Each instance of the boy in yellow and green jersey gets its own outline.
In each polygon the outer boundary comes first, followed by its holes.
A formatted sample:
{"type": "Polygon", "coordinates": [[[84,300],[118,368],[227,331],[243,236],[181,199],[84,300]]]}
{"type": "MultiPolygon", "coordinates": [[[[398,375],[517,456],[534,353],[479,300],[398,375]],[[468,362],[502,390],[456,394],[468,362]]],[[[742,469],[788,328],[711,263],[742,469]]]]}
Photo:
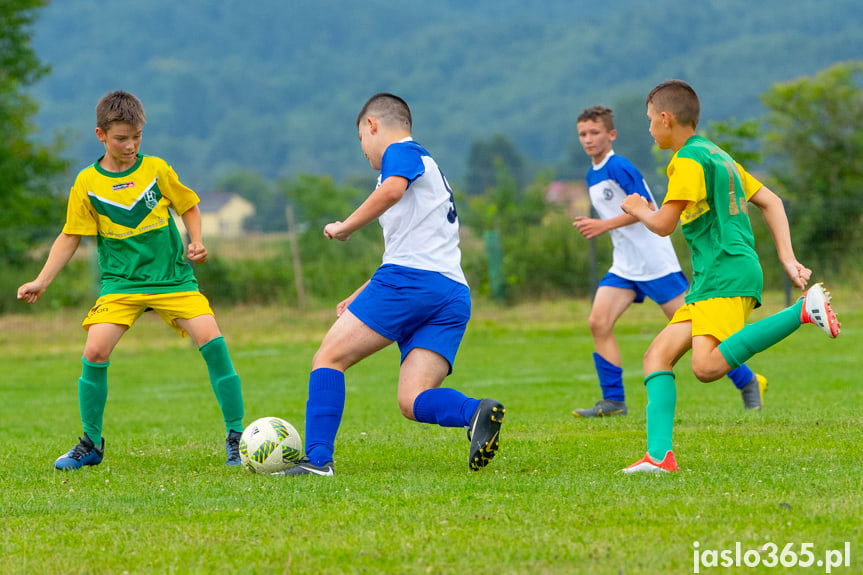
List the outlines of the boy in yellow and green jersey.
{"type": "Polygon", "coordinates": [[[96,136],[105,145],[105,155],[78,174],[68,200],[66,222],[37,278],[18,288],[18,300],[35,303],[78,248],[82,236],[96,236],[101,282],[99,297],[82,324],[88,333],[82,360],[82,374],[78,382],[79,404],[84,433],[77,445],[54,462],[57,469],[70,470],[101,463],[104,454],[103,417],[107,399],[107,370],[111,353],[122,336],[145,311],[152,309],[182,336],[189,334],[204,358],[226,427],[227,465],[240,465],[239,440],[242,432],[243,402],[240,379],[235,371],[207,298],[199,290],[191,265],[185,260],[183,243],[169,210],[181,215],[190,239],[186,254],[193,263],[205,263],[208,253],[201,240],[201,218],[198,195],[181,183],[173,169],[162,159],[138,154],[146,115],[139,100],[129,93],[118,91],[105,95],[96,106],[96,136]]]}
{"type": "Polygon", "coordinates": [[[672,472],[678,469],[671,445],[676,396],[674,365],[691,348],[693,373],[701,382],[715,381],[759,352],[771,347],[798,329],[804,323],[816,323],[830,338],[839,335],[840,326],[821,284],[813,285],[795,305],[751,325],[745,323],[752,310],[761,304],[763,277],[746,208],[748,201],[760,209],[774,240],[780,261],[793,284],[804,290],[812,272],[797,261],[792,247],[789,226],[781,199],[748,173],[718,146],[695,132],[701,107],[695,91],[684,81],[670,80],[655,87],[647,97],[647,114],[650,121],[650,132],[659,147],[675,151],[667,170],[669,182],[662,208],[654,211],[640,195],[629,195],[620,208],[645,224],[653,232],[667,237],[680,223],[692,256],[693,280],[684,304],[650,345],[644,357],[645,385],[648,393],[647,418],[647,455],[622,471],[627,472],[672,472]]]}

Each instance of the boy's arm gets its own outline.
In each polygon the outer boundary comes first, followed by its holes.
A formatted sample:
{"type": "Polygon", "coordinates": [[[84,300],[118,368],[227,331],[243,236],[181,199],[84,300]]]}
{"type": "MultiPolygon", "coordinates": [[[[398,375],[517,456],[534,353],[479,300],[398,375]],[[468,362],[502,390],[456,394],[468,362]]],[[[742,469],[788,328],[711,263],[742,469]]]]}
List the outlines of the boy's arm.
{"type": "Polygon", "coordinates": [[[67,234],[62,231],[54,241],[45,264],[36,279],[23,285],[18,288],[17,299],[33,304],[44,294],[48,287],[59,272],[71,258],[80,244],[81,236],[67,234]]]}
{"type": "Polygon", "coordinates": [[[202,242],[201,231],[201,213],[198,205],[195,205],[182,214],[182,218],[189,237],[189,244],[187,248],[187,256],[193,263],[205,263],[207,258],[207,251],[202,242]]]}
{"type": "Polygon", "coordinates": [[[621,208],[624,212],[633,216],[643,223],[651,232],[661,236],[669,236],[675,229],[687,202],[682,200],[673,200],[665,202],[658,210],[642,196],[638,194],[632,194],[627,196],[621,204],[621,208]]]}
{"type": "Polygon", "coordinates": [[[338,239],[345,242],[353,233],[379,217],[402,198],[408,186],[408,180],[400,176],[391,176],[382,182],[356,210],[344,221],[338,221],[325,225],[324,234],[328,239],[338,239]]]}
{"type": "Polygon", "coordinates": [[[591,218],[583,216],[577,216],[572,224],[586,239],[591,239],[605,233],[618,228],[627,226],[639,222],[636,218],[627,214],[620,215],[606,220],[591,218]]]}
{"type": "Polygon", "coordinates": [[[811,276],[811,270],[799,263],[795,256],[792,245],[789,225],[782,200],[766,186],[762,186],[748,200],[759,208],[772,235],[775,243],[779,259],[792,282],[801,289],[805,288],[811,276]]]}

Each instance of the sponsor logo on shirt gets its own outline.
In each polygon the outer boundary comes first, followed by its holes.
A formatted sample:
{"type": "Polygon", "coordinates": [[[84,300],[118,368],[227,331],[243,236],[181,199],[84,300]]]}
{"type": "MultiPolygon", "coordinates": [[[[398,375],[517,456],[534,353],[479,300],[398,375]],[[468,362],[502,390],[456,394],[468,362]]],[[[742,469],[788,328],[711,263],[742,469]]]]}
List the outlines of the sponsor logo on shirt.
{"type": "Polygon", "coordinates": [[[125,189],[132,188],[136,185],[135,184],[132,180],[132,182],[127,182],[113,185],[111,190],[115,191],[125,189]]]}

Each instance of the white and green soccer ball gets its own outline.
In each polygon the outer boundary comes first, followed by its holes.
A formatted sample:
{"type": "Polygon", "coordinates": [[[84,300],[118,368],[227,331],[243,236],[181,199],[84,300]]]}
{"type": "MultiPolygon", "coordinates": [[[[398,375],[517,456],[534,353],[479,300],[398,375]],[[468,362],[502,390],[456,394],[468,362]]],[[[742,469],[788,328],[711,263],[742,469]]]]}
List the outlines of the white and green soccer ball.
{"type": "Polygon", "coordinates": [[[302,453],[302,443],[300,435],[290,423],[278,417],[265,417],[256,420],[247,426],[242,434],[239,445],[240,455],[243,466],[251,471],[261,474],[269,474],[283,470],[301,457],[302,453]]]}

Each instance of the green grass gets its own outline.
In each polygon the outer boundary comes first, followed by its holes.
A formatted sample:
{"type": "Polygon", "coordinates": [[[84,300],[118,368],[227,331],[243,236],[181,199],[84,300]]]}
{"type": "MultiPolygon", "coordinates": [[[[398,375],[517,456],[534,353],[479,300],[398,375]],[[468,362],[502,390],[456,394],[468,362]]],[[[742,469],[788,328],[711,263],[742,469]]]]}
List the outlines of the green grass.
{"type": "MultiPolygon", "coordinates": [[[[569,410],[591,405],[597,398],[585,301],[557,301],[500,309],[478,301],[453,374],[445,383],[475,397],[494,396],[507,406],[501,450],[490,466],[479,472],[468,471],[466,432],[411,423],[401,417],[396,403],[397,349],[390,348],[348,371],[346,412],[337,439],[335,478],[270,478],[224,467],[223,428],[202,360],[192,346],[154,318],[146,317],[122,340],[112,359],[106,423],[107,457],[101,465],[70,474],[54,471],[51,463],[80,436],[76,386],[85,332],[79,328],[81,313],[0,318],[0,428],[4,442],[0,458],[0,573],[108,573],[684,573],[693,572],[694,541],[703,549],[756,549],[765,544],[813,543],[816,559],[851,542],[851,568],[833,568],[834,573],[860,573],[863,496],[860,361],[863,298],[850,292],[834,294],[845,330],[834,342],[809,325],[749,363],[771,381],[763,413],[747,413],[729,380],[700,384],[691,374],[687,356],[678,367],[678,408],[674,442],[681,473],[668,476],[624,476],[615,472],[644,455],[646,394],[641,383],[640,356],[663,324],[659,310],[652,304],[633,307],[619,325],[630,416],[603,420],[575,420],[569,410]]],[[[303,429],[308,369],[313,354],[332,317],[332,312],[241,308],[216,311],[244,385],[247,421],[266,415],[279,415],[303,429]]],[[[762,568],[701,568],[702,573],[781,573],[795,570],[762,568]]],[[[781,297],[772,294],[753,320],[779,309],[781,297]]],[[[814,566],[797,572],[824,573],[814,566]]]]}

